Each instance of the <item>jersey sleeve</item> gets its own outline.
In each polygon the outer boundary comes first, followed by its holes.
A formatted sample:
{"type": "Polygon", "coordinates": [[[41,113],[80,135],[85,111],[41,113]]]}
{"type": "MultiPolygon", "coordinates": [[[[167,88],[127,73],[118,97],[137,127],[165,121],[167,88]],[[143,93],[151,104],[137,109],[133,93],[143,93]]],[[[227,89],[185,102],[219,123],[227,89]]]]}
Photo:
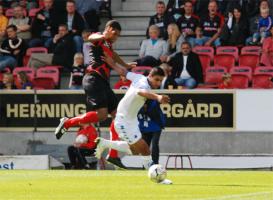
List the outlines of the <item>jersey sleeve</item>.
{"type": "Polygon", "coordinates": [[[128,72],[126,75],[126,79],[127,79],[133,82],[137,82],[139,80],[143,77],[145,77],[143,75],[134,73],[132,72],[128,72]]]}

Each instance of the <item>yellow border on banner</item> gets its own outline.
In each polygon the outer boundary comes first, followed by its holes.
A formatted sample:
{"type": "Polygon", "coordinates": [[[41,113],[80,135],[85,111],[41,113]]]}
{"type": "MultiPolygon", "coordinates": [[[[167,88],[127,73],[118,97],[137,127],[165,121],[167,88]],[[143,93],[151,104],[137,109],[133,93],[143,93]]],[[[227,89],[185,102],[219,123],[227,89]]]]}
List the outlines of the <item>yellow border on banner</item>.
{"type": "MultiPolygon", "coordinates": [[[[176,127],[170,128],[165,128],[164,131],[167,132],[191,132],[189,131],[196,132],[196,131],[203,132],[217,132],[221,131],[226,132],[235,132],[236,130],[236,99],[237,91],[235,90],[207,90],[209,89],[201,90],[196,89],[194,90],[189,90],[184,89],[180,90],[153,90],[154,92],[162,94],[222,94],[220,93],[227,94],[233,94],[233,127],[227,128],[216,127],[218,128],[207,127],[189,128],[190,127],[184,128],[174,128],[176,127]]],[[[84,90],[36,90],[36,92],[33,90],[6,90],[4,91],[0,91],[0,94],[46,94],[44,95],[57,94],[61,95],[64,94],[84,94],[84,90]]],[[[23,131],[21,132],[34,131],[34,128],[28,128],[30,127],[25,128],[9,127],[1,127],[0,130],[1,131],[18,132],[23,131]]],[[[37,128],[38,133],[40,131],[51,132],[55,130],[55,128],[41,127],[37,128]]],[[[112,90],[117,94],[124,94],[127,92],[124,90],[112,90]]],[[[101,131],[106,132],[110,130],[107,128],[101,128],[101,131]]]]}

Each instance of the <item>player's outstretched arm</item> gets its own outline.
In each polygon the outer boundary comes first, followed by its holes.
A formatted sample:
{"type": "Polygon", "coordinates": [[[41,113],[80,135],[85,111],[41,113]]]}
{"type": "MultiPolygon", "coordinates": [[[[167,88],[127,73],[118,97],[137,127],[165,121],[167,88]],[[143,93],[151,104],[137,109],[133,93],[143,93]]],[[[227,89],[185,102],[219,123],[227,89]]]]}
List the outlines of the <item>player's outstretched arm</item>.
{"type": "Polygon", "coordinates": [[[111,68],[115,70],[119,75],[127,77],[126,76],[127,72],[128,73],[127,69],[123,68],[125,67],[118,66],[112,58],[107,54],[106,53],[104,57],[102,57],[102,60],[108,64],[110,67],[111,65],[111,68]]]}
{"type": "Polygon", "coordinates": [[[166,104],[170,102],[170,100],[169,96],[165,95],[159,95],[155,93],[144,90],[142,90],[138,92],[138,96],[139,95],[148,99],[155,100],[159,102],[159,103],[166,104]]]}
{"type": "Polygon", "coordinates": [[[127,69],[130,69],[134,67],[134,65],[132,65],[125,63],[121,57],[115,52],[113,52],[113,59],[114,61],[127,69]]]}

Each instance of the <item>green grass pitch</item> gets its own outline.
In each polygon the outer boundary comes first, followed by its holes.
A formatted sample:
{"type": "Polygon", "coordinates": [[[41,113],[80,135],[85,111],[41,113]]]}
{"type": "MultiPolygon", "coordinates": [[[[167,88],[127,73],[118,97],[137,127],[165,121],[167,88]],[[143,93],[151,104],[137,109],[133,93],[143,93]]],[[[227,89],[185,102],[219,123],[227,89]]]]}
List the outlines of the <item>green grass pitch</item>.
{"type": "Polygon", "coordinates": [[[0,171],[0,200],[58,200],[62,199],[67,200],[158,200],[162,199],[171,200],[190,200],[188,199],[200,200],[273,200],[273,172],[233,171],[168,171],[168,177],[175,183],[172,185],[162,185],[151,182],[148,178],[146,171],[106,171],[102,170],[98,171],[71,171],[67,170],[31,171],[18,171],[0,171]]]}

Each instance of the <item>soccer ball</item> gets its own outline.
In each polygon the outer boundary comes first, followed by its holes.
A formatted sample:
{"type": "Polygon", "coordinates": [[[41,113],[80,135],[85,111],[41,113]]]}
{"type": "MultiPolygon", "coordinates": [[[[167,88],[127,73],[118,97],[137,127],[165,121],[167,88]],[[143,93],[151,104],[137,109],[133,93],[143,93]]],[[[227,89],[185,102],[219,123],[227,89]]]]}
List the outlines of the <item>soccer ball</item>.
{"type": "Polygon", "coordinates": [[[80,144],[84,144],[88,142],[88,139],[86,135],[81,134],[77,136],[75,142],[76,140],[76,143],[80,144]]]}
{"type": "Polygon", "coordinates": [[[153,165],[149,168],[148,173],[148,177],[149,177],[151,181],[158,183],[166,179],[167,175],[167,173],[166,169],[161,166],[162,165],[156,164],[154,165],[153,165]]]}

